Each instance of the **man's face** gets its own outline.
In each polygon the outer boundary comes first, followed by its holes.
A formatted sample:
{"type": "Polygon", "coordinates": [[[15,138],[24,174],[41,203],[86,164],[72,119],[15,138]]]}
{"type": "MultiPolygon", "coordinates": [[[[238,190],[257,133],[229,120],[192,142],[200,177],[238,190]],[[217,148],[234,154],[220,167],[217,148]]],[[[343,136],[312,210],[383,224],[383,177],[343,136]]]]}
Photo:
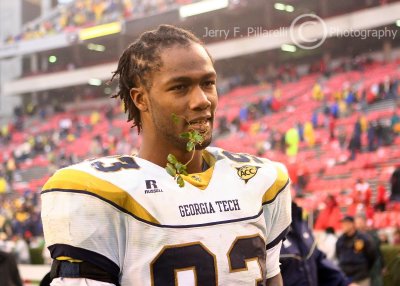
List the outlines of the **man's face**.
{"type": "Polygon", "coordinates": [[[342,221],[342,224],[341,222],[343,232],[347,234],[352,232],[353,231],[355,227],[353,222],[347,221],[342,221]]]}
{"type": "Polygon", "coordinates": [[[364,231],[367,227],[366,221],[363,218],[359,217],[355,217],[355,225],[356,229],[358,229],[362,231],[364,231]]]}
{"type": "Polygon", "coordinates": [[[145,132],[154,132],[153,137],[168,143],[180,149],[184,149],[186,145],[187,139],[182,139],[179,134],[192,130],[196,130],[203,136],[204,141],[200,146],[196,146],[196,149],[201,149],[207,147],[211,142],[214,117],[218,100],[216,88],[216,74],[211,60],[205,49],[200,45],[194,43],[188,46],[182,46],[176,45],[162,50],[160,54],[162,63],[161,68],[157,71],[153,72],[151,80],[153,84],[147,94],[149,102],[149,112],[142,113],[143,127],[147,129],[145,132]],[[179,118],[178,123],[174,123],[172,118],[175,113],[179,118]]]}

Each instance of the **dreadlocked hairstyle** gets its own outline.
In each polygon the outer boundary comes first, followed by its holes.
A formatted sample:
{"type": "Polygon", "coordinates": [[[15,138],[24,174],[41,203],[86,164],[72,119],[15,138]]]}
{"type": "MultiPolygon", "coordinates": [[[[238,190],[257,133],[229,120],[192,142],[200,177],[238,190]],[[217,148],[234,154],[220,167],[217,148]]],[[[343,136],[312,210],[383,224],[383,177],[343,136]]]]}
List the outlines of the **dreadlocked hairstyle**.
{"type": "Polygon", "coordinates": [[[120,98],[124,103],[125,113],[128,113],[128,117],[127,122],[133,121],[133,127],[137,127],[139,134],[142,128],[140,114],[139,110],[130,97],[130,89],[139,87],[142,84],[148,91],[151,87],[151,74],[161,68],[162,64],[160,56],[162,49],[170,47],[174,45],[180,45],[185,46],[193,43],[204,44],[193,34],[186,30],[169,25],[161,25],[155,30],[145,32],[125,50],[119,60],[117,70],[113,72],[112,81],[118,77],[118,85],[119,89],[117,93],[112,96],[112,98],[120,98]]]}

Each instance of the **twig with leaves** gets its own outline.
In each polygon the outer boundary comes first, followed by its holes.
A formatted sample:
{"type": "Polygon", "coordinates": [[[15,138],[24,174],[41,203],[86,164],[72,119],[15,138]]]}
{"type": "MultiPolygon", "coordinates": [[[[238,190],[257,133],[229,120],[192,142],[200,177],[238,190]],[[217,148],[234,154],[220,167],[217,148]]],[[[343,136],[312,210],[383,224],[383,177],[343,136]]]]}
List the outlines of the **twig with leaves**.
{"type": "MultiPolygon", "coordinates": [[[[184,164],[178,161],[175,155],[171,154],[167,155],[167,165],[165,168],[168,173],[175,179],[179,187],[183,187],[185,183],[183,179],[182,175],[188,175],[187,171],[187,167],[189,163],[193,160],[197,144],[201,145],[204,140],[203,136],[196,130],[190,129],[190,124],[188,121],[189,127],[189,131],[180,134],[181,138],[188,140],[186,144],[186,151],[192,152],[191,158],[184,164]]],[[[180,118],[177,114],[172,114],[172,119],[175,124],[179,123],[180,118]]],[[[185,118],[182,119],[186,120],[185,118]]]]}

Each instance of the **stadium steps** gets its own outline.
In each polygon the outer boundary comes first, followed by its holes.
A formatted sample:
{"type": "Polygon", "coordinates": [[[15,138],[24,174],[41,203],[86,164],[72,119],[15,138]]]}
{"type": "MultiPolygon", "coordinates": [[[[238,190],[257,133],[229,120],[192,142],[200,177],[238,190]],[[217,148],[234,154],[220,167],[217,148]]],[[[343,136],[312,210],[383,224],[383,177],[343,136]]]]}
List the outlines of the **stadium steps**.
{"type": "Polygon", "coordinates": [[[396,101],[392,99],[387,99],[373,104],[367,107],[366,110],[366,111],[370,113],[370,112],[386,110],[390,110],[394,107],[396,107],[396,101]]]}
{"type": "Polygon", "coordinates": [[[19,177],[20,177],[18,181],[21,182],[28,182],[42,178],[48,174],[49,172],[48,167],[42,166],[36,166],[36,167],[25,170],[20,170],[18,173],[19,177]]]}

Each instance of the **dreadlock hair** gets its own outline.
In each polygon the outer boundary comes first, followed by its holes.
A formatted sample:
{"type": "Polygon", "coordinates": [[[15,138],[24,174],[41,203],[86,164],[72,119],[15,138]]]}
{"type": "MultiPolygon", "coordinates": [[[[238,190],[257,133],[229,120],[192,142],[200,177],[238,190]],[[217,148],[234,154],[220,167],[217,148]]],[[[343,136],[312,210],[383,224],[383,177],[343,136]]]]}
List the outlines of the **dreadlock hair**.
{"type": "Polygon", "coordinates": [[[118,85],[119,89],[117,93],[112,96],[112,98],[120,98],[124,103],[125,113],[128,113],[128,117],[127,122],[133,121],[133,127],[137,127],[139,134],[142,128],[140,114],[139,110],[130,97],[130,90],[141,85],[150,91],[151,85],[151,74],[161,68],[162,64],[160,55],[162,50],[170,47],[174,45],[180,45],[184,46],[196,43],[204,46],[200,39],[190,32],[186,30],[170,25],[161,25],[155,30],[144,32],[140,37],[126,48],[119,60],[117,69],[113,73],[111,81],[118,77],[118,85]]]}

